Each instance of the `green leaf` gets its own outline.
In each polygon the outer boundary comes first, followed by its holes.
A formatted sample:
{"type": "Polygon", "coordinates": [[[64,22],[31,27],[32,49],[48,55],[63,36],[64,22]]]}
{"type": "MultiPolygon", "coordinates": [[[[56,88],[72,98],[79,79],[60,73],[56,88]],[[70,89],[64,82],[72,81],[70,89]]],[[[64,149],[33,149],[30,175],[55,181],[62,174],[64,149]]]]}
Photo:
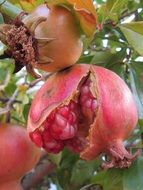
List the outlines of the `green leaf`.
{"type": "Polygon", "coordinates": [[[100,51],[94,52],[94,56],[91,61],[91,64],[94,64],[105,67],[111,70],[112,70],[121,76],[124,71],[124,67],[123,60],[125,56],[126,53],[123,49],[122,51],[114,53],[112,53],[108,51],[100,51]]]}
{"type": "Polygon", "coordinates": [[[3,24],[4,23],[4,19],[2,14],[0,12],[0,24],[3,24]]]}
{"type": "Polygon", "coordinates": [[[139,119],[138,124],[139,122],[140,132],[143,133],[143,119],[139,119]]]}
{"type": "Polygon", "coordinates": [[[121,30],[125,36],[129,44],[141,55],[143,55],[143,43],[141,43],[143,40],[143,22],[133,22],[135,23],[131,23],[119,25],[119,26],[121,30]]]}
{"type": "Polygon", "coordinates": [[[63,187],[62,189],[58,182],[56,182],[56,186],[57,190],[64,190],[63,187]]]}
{"type": "Polygon", "coordinates": [[[11,78],[11,75],[14,69],[14,65],[12,64],[11,64],[10,60],[0,60],[0,90],[3,90],[8,84],[11,78]]]}
{"type": "Polygon", "coordinates": [[[140,34],[143,35],[143,21],[140,21],[136,22],[132,22],[120,25],[121,26],[122,26],[134,31],[135,32],[140,34]]]}
{"type": "Polygon", "coordinates": [[[123,190],[122,178],[123,174],[123,170],[117,169],[108,169],[110,170],[100,172],[92,178],[91,182],[96,184],[100,184],[103,188],[105,190],[123,190]]]}
{"type": "Polygon", "coordinates": [[[98,9],[97,14],[98,12],[97,16],[98,14],[98,20],[101,24],[102,23],[108,18],[108,10],[106,4],[104,4],[98,9]]]}
{"type": "Polygon", "coordinates": [[[23,0],[19,0],[18,2],[22,8],[23,9],[28,12],[30,13],[31,11],[39,5],[44,3],[44,0],[29,0],[31,1],[23,0]]]}
{"type": "Polygon", "coordinates": [[[71,177],[74,164],[76,164],[77,161],[79,157],[78,155],[70,152],[66,149],[65,149],[62,154],[62,156],[58,172],[58,177],[57,175],[59,183],[63,189],[67,189],[65,188],[69,186],[71,177]]]}
{"type": "Polygon", "coordinates": [[[123,182],[124,190],[141,190],[143,187],[143,157],[139,157],[135,162],[129,169],[125,170],[124,169],[123,182]]]}
{"type": "Polygon", "coordinates": [[[96,3],[101,4],[105,3],[104,2],[103,0],[96,0],[96,3]]]}
{"type": "Polygon", "coordinates": [[[130,85],[135,98],[138,110],[140,120],[141,119],[143,119],[143,110],[142,112],[143,108],[143,66],[142,62],[131,62],[133,63],[129,64],[130,72],[130,85]]]}
{"type": "Polygon", "coordinates": [[[27,103],[25,106],[24,104],[23,112],[23,116],[25,120],[26,122],[27,120],[30,107],[29,103],[28,105],[27,103]]]}
{"type": "Polygon", "coordinates": [[[17,88],[16,84],[12,81],[11,80],[7,86],[6,85],[5,91],[8,96],[12,96],[12,95],[16,89],[17,88]]]}
{"type": "Polygon", "coordinates": [[[30,103],[29,102],[29,98],[27,94],[25,93],[27,92],[20,92],[18,95],[17,100],[21,101],[23,105],[30,103]]]}
{"type": "Polygon", "coordinates": [[[98,173],[93,177],[91,181],[92,183],[101,185],[103,188],[103,190],[141,190],[143,186],[143,165],[143,157],[141,156],[127,169],[111,169],[104,171],[102,171],[98,173]]]}
{"type": "Polygon", "coordinates": [[[117,22],[119,17],[121,14],[125,9],[126,7],[127,9],[128,0],[107,0],[106,4],[102,5],[98,10],[98,17],[100,22],[103,22],[110,19],[116,22],[117,22]]]}
{"type": "Polygon", "coordinates": [[[112,55],[111,52],[107,51],[106,52],[102,51],[97,51],[93,52],[93,54],[94,56],[91,62],[91,64],[95,64],[100,65],[101,64],[105,64],[110,61],[112,55]]]}
{"type": "Polygon", "coordinates": [[[110,19],[115,20],[116,20],[116,16],[117,17],[117,19],[120,14],[125,8],[127,6],[128,0],[108,0],[107,3],[107,8],[109,11],[109,15],[110,19]]]}
{"type": "Polygon", "coordinates": [[[91,63],[92,59],[93,59],[94,55],[84,55],[86,56],[81,56],[78,62],[81,63],[87,63],[85,64],[91,63]]]}
{"type": "Polygon", "coordinates": [[[95,161],[96,160],[88,162],[82,160],[78,160],[80,161],[77,161],[73,168],[72,173],[71,179],[71,183],[76,184],[77,188],[78,187],[88,180],[91,178],[89,177],[92,177],[96,167],[97,167],[97,160],[95,161]]]}
{"type": "Polygon", "coordinates": [[[57,154],[49,154],[49,160],[53,161],[51,162],[54,163],[58,166],[59,166],[61,160],[62,154],[61,152],[57,154]]]}

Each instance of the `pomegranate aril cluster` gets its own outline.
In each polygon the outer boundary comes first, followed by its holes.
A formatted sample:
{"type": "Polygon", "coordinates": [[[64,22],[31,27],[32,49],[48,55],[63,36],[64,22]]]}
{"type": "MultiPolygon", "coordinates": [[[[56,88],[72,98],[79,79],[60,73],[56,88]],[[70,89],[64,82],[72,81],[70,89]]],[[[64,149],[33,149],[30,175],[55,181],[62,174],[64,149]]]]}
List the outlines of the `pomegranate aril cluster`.
{"type": "Polygon", "coordinates": [[[61,140],[54,139],[54,138],[50,132],[49,130],[44,130],[43,134],[42,132],[43,144],[43,149],[44,147],[46,151],[52,153],[57,153],[61,151],[64,147],[64,142],[61,140]]]}
{"type": "Polygon", "coordinates": [[[73,111],[75,110],[77,105],[76,103],[72,101],[69,105],[64,106],[60,107],[52,112],[46,120],[44,124],[44,130],[42,134],[43,142],[44,142],[43,147],[44,148],[49,152],[53,153],[57,153],[61,151],[64,147],[66,145],[67,139],[71,139],[76,135],[77,127],[77,116],[75,112],[73,111]]]}
{"type": "Polygon", "coordinates": [[[80,103],[82,106],[87,108],[93,111],[95,110],[97,106],[97,102],[96,100],[93,96],[90,90],[90,87],[91,83],[90,79],[87,79],[87,80],[83,86],[81,87],[80,94],[80,103]]]}
{"type": "Polygon", "coordinates": [[[44,131],[41,132],[41,136],[43,144],[42,146],[49,152],[53,153],[57,153],[59,152],[66,146],[70,149],[75,152],[79,152],[83,149],[85,145],[84,140],[85,142],[84,137],[80,136],[80,132],[81,128],[85,126],[87,129],[87,123],[92,123],[94,119],[95,112],[97,108],[97,101],[94,96],[93,96],[91,91],[90,88],[92,84],[90,79],[86,79],[82,85],[79,89],[79,92],[76,99],[78,101],[72,100],[67,105],[63,105],[52,111],[45,121],[43,125],[44,131]]]}
{"type": "Polygon", "coordinates": [[[93,122],[96,109],[97,109],[97,100],[92,94],[90,89],[93,84],[90,79],[89,77],[85,82],[84,85],[81,86],[79,101],[81,106],[81,110],[84,116],[88,118],[88,120],[90,123],[93,122]]]}
{"type": "Polygon", "coordinates": [[[65,140],[74,137],[76,133],[77,129],[77,117],[74,111],[75,110],[77,105],[76,104],[75,102],[71,102],[68,106],[64,106],[60,108],[59,108],[50,114],[46,121],[45,125],[45,129],[46,128],[48,129],[55,139],[65,140]]]}

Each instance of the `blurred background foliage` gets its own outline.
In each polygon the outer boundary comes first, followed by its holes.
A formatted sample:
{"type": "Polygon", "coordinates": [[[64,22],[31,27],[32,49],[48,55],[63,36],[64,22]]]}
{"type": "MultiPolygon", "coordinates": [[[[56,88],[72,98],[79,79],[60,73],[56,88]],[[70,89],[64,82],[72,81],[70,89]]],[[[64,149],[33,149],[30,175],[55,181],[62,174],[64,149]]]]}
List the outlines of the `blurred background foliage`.
{"type": "MultiPolygon", "coordinates": [[[[86,39],[84,43],[84,51],[78,62],[79,63],[84,63],[100,65],[114,71],[124,79],[132,91],[137,104],[139,117],[138,125],[133,134],[125,143],[128,148],[133,152],[137,149],[142,149],[143,137],[143,7],[143,0],[95,0],[94,3],[97,9],[98,21],[101,27],[96,32],[93,39],[86,39]]],[[[72,153],[65,149],[61,154],[55,155],[44,155],[44,159],[56,166],[55,169],[45,175],[40,182],[41,183],[36,185],[35,190],[44,190],[48,189],[57,190],[94,190],[142,190],[143,186],[143,157],[141,156],[137,159],[129,169],[111,169],[107,171],[103,171],[100,167],[101,160],[107,158],[103,155],[94,161],[88,162],[79,159],[78,155],[72,153]]],[[[13,73],[14,69],[14,60],[3,56],[4,51],[6,48],[4,44],[0,43],[0,122],[7,122],[18,123],[26,126],[26,123],[29,109],[33,96],[43,83],[45,79],[45,72],[38,71],[43,75],[43,80],[35,79],[26,72],[25,68],[15,74],[13,73]]],[[[27,1],[13,0],[8,0],[11,2],[29,12],[37,5],[44,2],[41,0],[36,1],[32,0],[27,1]]],[[[0,23],[4,23],[5,18],[0,13],[0,23]]]]}

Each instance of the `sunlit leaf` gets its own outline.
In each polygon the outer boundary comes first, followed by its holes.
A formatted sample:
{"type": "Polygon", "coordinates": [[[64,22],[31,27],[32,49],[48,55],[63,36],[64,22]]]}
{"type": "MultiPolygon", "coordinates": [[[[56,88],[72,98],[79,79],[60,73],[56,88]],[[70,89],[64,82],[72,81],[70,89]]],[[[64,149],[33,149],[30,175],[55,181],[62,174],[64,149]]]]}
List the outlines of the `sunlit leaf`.
{"type": "Polygon", "coordinates": [[[123,24],[119,26],[121,30],[125,36],[130,45],[141,55],[143,55],[143,43],[141,43],[143,40],[143,22],[137,22],[135,23],[135,22],[133,23],[123,24]]]}
{"type": "Polygon", "coordinates": [[[29,99],[27,94],[24,92],[20,92],[18,95],[17,100],[21,101],[23,105],[26,104],[30,103],[29,102],[29,99]]]}
{"type": "Polygon", "coordinates": [[[128,0],[108,0],[106,6],[107,4],[107,9],[109,10],[110,16],[109,17],[114,20],[114,16],[119,16],[122,11],[123,11],[126,6],[128,2],[128,0]]]}
{"type": "Polygon", "coordinates": [[[94,8],[93,1],[91,0],[68,0],[69,3],[73,4],[79,18],[81,26],[86,33],[86,34],[91,35],[93,33],[94,33],[96,26],[97,23],[96,18],[97,18],[96,13],[95,6],[94,8]]]}
{"type": "Polygon", "coordinates": [[[97,15],[98,13],[98,20],[101,24],[102,23],[108,18],[109,14],[109,10],[107,8],[106,4],[103,4],[98,10],[97,15]]]}
{"type": "Polygon", "coordinates": [[[24,10],[28,12],[31,12],[34,8],[43,3],[44,3],[44,0],[19,0],[19,3],[23,9],[24,10]]]}
{"type": "Polygon", "coordinates": [[[140,34],[143,35],[143,21],[140,21],[136,22],[132,22],[120,25],[134,31],[135,32],[140,34]]]}
{"type": "Polygon", "coordinates": [[[121,14],[125,9],[126,7],[127,9],[128,0],[107,0],[106,4],[102,5],[99,9],[98,12],[99,21],[102,22],[103,22],[110,19],[111,20],[117,22],[121,14]]]}

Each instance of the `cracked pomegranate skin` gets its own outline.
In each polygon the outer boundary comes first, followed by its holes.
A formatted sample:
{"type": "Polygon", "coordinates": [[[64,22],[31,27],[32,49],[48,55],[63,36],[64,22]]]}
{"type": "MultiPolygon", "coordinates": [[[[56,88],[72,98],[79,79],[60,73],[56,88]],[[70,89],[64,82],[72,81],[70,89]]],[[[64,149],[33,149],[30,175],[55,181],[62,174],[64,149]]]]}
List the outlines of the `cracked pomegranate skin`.
{"type": "Polygon", "coordinates": [[[31,141],[29,137],[25,128],[12,124],[2,124],[1,122],[0,127],[0,177],[0,190],[21,190],[22,188],[20,184],[21,177],[28,172],[33,169],[33,168],[37,163],[40,157],[40,149],[35,146],[31,141]]]}
{"type": "Polygon", "coordinates": [[[118,75],[111,71],[101,67],[92,65],[83,64],[79,64],[73,66],[50,77],[37,93],[34,98],[30,109],[28,121],[28,130],[32,141],[39,146],[45,148],[48,152],[57,153],[62,150],[66,146],[71,150],[75,152],[79,152],[82,159],[91,160],[97,157],[101,153],[105,153],[110,156],[111,162],[103,164],[105,168],[116,167],[122,168],[123,167],[129,167],[133,159],[135,159],[136,155],[130,155],[125,148],[123,142],[131,133],[135,127],[138,119],[136,106],[130,90],[126,84],[118,75]]]}
{"type": "Polygon", "coordinates": [[[67,9],[63,7],[57,6],[53,6],[49,8],[44,4],[39,6],[38,6],[29,16],[24,19],[23,18],[23,22],[28,29],[30,30],[37,41],[37,54],[36,54],[38,63],[33,65],[33,67],[39,69],[50,72],[54,72],[63,69],[72,65],[76,63],[80,56],[82,52],[83,47],[83,43],[81,39],[81,36],[78,30],[78,25],[75,18],[71,12],[67,9]],[[49,39],[49,43],[45,41],[49,39]]]}

